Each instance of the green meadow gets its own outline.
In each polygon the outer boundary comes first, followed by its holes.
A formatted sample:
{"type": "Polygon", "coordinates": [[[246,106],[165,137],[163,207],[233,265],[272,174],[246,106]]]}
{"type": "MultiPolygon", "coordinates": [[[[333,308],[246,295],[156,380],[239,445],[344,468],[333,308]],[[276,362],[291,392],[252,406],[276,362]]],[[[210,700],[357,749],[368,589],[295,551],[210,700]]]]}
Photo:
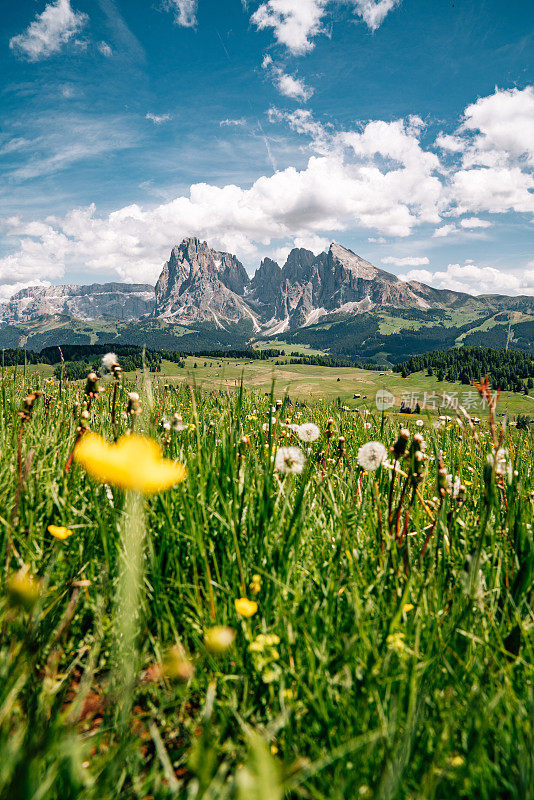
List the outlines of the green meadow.
{"type": "MultiPolygon", "coordinates": [[[[16,800],[93,800],[183,798],[190,800],[322,800],[418,798],[534,798],[534,487],[532,426],[508,426],[498,414],[526,409],[533,398],[506,395],[474,425],[462,411],[441,422],[436,415],[380,414],[373,405],[376,389],[437,391],[437,381],[422,376],[291,365],[196,358],[182,368],[164,363],[162,373],[135,373],[88,382],[58,383],[44,368],[5,370],[0,388],[0,569],[0,796],[16,800]]],[[[462,392],[470,387],[440,384],[438,389],[462,392]]]]}

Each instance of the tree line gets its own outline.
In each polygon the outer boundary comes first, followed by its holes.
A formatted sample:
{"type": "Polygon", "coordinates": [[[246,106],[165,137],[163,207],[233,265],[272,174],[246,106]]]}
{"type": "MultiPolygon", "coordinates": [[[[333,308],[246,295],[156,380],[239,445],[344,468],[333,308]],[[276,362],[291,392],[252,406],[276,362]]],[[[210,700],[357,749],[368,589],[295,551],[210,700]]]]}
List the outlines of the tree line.
{"type": "Polygon", "coordinates": [[[534,358],[530,353],[511,349],[494,349],[486,347],[464,346],[443,351],[434,351],[415,356],[395,366],[394,371],[399,372],[403,377],[425,370],[428,376],[435,375],[438,381],[458,382],[468,384],[487,375],[492,385],[504,391],[527,392],[534,387],[534,358]]]}

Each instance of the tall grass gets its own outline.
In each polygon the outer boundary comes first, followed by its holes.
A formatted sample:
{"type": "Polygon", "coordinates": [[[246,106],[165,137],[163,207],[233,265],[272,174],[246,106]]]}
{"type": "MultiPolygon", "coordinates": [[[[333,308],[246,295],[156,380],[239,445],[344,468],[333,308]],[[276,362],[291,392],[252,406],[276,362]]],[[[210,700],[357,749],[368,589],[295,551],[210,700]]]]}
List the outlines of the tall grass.
{"type": "MultiPolygon", "coordinates": [[[[531,432],[506,428],[501,445],[506,451],[504,475],[487,464],[494,447],[491,428],[425,423],[426,459],[420,481],[412,482],[409,456],[399,462],[408,479],[385,466],[367,474],[357,464],[358,447],[372,439],[393,447],[400,430],[395,418],[349,413],[326,403],[271,408],[276,400],[243,390],[232,395],[146,385],[140,389],[143,410],[135,429],[161,441],[165,456],[187,464],[187,482],[146,500],[94,482],[74,463],[67,472],[83,401],[81,385],[45,383],[27,422],[18,417],[28,388],[23,375],[4,372],[1,390],[0,536],[3,578],[0,611],[0,796],[14,798],[227,798],[270,800],[288,798],[534,798],[533,439],[531,432]],[[301,475],[281,474],[275,468],[275,449],[284,443],[306,448],[283,422],[315,422],[321,430],[301,475]],[[217,655],[205,646],[205,633],[215,625],[233,627],[237,636],[231,649],[217,655]],[[465,484],[465,497],[454,498],[439,482],[440,457],[447,471],[465,484]],[[237,615],[234,600],[244,595],[258,602],[258,611],[248,619],[237,615]],[[190,426],[178,433],[161,424],[177,411],[190,426]],[[50,524],[67,526],[75,532],[63,542],[46,531],[50,524]]],[[[112,441],[112,389],[91,402],[90,427],[112,441]]],[[[116,394],[118,436],[128,427],[126,386],[116,394]]]]}

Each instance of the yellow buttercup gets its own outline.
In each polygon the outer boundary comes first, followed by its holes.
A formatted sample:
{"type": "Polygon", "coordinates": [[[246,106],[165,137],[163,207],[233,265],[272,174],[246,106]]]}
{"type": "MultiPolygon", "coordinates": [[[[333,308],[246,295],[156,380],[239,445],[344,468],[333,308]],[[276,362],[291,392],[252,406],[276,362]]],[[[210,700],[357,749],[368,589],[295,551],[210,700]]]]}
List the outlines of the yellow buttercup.
{"type": "Polygon", "coordinates": [[[97,481],[146,494],[153,494],[167,489],[185,480],[187,473],[185,466],[180,463],[163,458],[161,449],[158,443],[146,437],[134,434],[121,437],[116,443],[111,444],[94,432],[86,432],[75,448],[74,459],[97,481]]]}

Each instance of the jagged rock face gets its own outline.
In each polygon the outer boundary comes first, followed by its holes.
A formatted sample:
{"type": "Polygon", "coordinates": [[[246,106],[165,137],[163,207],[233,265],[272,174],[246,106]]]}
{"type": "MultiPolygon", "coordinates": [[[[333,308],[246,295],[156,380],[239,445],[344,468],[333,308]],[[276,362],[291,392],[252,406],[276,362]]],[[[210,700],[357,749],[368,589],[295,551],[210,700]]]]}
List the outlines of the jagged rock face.
{"type": "Polygon", "coordinates": [[[181,322],[215,321],[226,320],[235,321],[244,317],[255,317],[242,298],[250,284],[250,280],[243,266],[236,257],[230,254],[212,250],[207,243],[193,237],[183,240],[179,246],[173,248],[170,259],[164,266],[155,288],[156,304],[155,315],[181,322]]]}
{"type": "Polygon", "coordinates": [[[154,288],[148,284],[107,283],[82,286],[67,285],[44,287],[31,287],[19,291],[0,307],[0,319],[4,322],[26,322],[43,316],[64,315],[78,319],[94,319],[100,317],[107,317],[120,320],[137,319],[152,313],[155,306],[154,288]]]}
{"type": "MultiPolygon", "coordinates": [[[[313,323],[329,312],[342,311],[353,313],[369,310],[377,306],[387,306],[428,308],[443,301],[438,290],[401,281],[395,276],[376,267],[340,245],[333,243],[327,252],[316,256],[310,251],[302,249],[292,249],[282,270],[278,293],[274,292],[269,296],[269,305],[273,310],[272,317],[276,320],[285,321],[288,327],[294,328],[313,323]]],[[[264,302],[265,290],[253,278],[255,293],[252,298],[264,302]]]]}
{"type": "Polygon", "coordinates": [[[105,316],[117,319],[137,319],[149,314],[171,321],[185,323],[211,322],[223,327],[228,322],[251,319],[255,330],[273,333],[313,324],[329,314],[355,314],[385,307],[426,309],[455,307],[465,305],[479,309],[487,306],[533,313],[534,299],[525,297],[514,298],[491,296],[479,298],[449,290],[439,290],[417,282],[404,282],[392,274],[380,269],[338,244],[333,243],[328,251],[315,256],[310,250],[295,248],[290,252],[282,269],[273,259],[265,258],[251,280],[239,260],[232,254],[212,250],[207,243],[193,237],[185,239],[173,248],[154,290],[148,285],[111,283],[102,285],[78,286],[31,287],[19,292],[0,308],[0,322],[23,322],[44,316],[61,314],[80,319],[92,319],[105,316]]]}

